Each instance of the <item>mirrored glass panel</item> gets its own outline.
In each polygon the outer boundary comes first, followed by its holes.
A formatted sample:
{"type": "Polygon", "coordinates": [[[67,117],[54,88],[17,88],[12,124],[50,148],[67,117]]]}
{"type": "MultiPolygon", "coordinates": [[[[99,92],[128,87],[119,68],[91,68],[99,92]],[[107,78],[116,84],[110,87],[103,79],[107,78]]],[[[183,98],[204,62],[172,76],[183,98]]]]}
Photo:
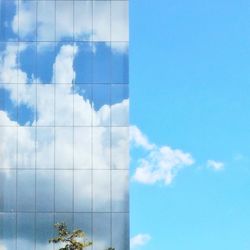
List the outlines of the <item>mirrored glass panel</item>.
{"type": "Polygon", "coordinates": [[[121,250],[125,250],[129,249],[129,215],[126,213],[113,213],[112,216],[112,247],[115,247],[113,248],[121,250]]]}
{"type": "Polygon", "coordinates": [[[70,213],[56,213],[55,216],[55,223],[65,222],[66,223],[69,230],[73,230],[73,224],[74,214],[69,212],[70,213]]]}
{"type": "Polygon", "coordinates": [[[106,127],[93,127],[93,154],[93,169],[110,169],[110,165],[111,151],[110,149],[111,145],[110,128],[106,127]]]}
{"type": "Polygon", "coordinates": [[[75,55],[78,51],[77,47],[76,47],[75,43],[69,42],[58,42],[56,45],[55,50],[56,56],[55,61],[53,67],[53,82],[59,84],[57,83],[66,84],[71,85],[75,80],[75,74],[73,70],[73,63],[75,55]]]}
{"type": "Polygon", "coordinates": [[[54,91],[55,86],[50,84],[38,84],[37,87],[37,126],[54,126],[55,122],[55,95],[54,91]]]}
{"type": "Polygon", "coordinates": [[[1,141],[2,145],[6,145],[0,147],[0,151],[1,155],[5,155],[7,157],[0,157],[0,169],[9,169],[16,168],[17,166],[17,127],[0,127],[0,133],[1,141]],[[11,141],[12,143],[9,142],[11,141]]]}
{"type": "Polygon", "coordinates": [[[18,90],[18,123],[22,126],[34,126],[36,123],[36,84],[19,84],[17,88],[18,90]]]}
{"type": "Polygon", "coordinates": [[[55,42],[37,42],[37,59],[36,63],[37,67],[37,82],[45,84],[48,84],[54,82],[53,75],[54,67],[53,67],[55,60],[56,56],[55,51],[55,42]]]}
{"type": "Polygon", "coordinates": [[[18,1],[18,18],[14,19],[14,30],[19,33],[19,37],[20,41],[36,41],[37,36],[36,35],[37,31],[36,22],[37,8],[36,1],[18,1]]]}
{"type": "Polygon", "coordinates": [[[37,127],[36,130],[36,165],[37,169],[53,169],[54,167],[54,141],[55,137],[54,132],[54,128],[50,127],[37,127]]]}
{"type": "Polygon", "coordinates": [[[55,176],[54,174],[54,170],[37,170],[36,173],[36,210],[42,212],[50,212],[54,211],[54,188],[55,184],[54,181],[55,176]]]}
{"type": "Polygon", "coordinates": [[[35,214],[33,213],[18,213],[17,216],[17,248],[18,250],[33,249],[35,248],[35,214]]]}
{"type": "Polygon", "coordinates": [[[19,73],[17,69],[18,61],[18,47],[19,47],[18,43],[14,42],[9,42],[5,43],[1,43],[0,46],[0,50],[2,54],[2,62],[5,67],[6,67],[10,69],[8,71],[4,71],[0,79],[0,83],[3,84],[17,84],[18,82],[18,77],[19,73]]]}
{"type": "Polygon", "coordinates": [[[73,127],[56,127],[55,130],[55,168],[58,169],[73,169],[73,127]]]}
{"type": "Polygon", "coordinates": [[[129,68],[128,49],[128,43],[126,42],[112,42],[111,45],[112,49],[111,60],[111,74],[112,72],[111,82],[115,84],[127,84],[129,79],[129,68]]]}
{"type": "Polygon", "coordinates": [[[93,126],[110,126],[110,118],[111,120],[110,114],[111,94],[111,88],[109,84],[97,84],[93,85],[93,126]]]}
{"type": "Polygon", "coordinates": [[[0,21],[0,41],[14,41],[18,40],[18,6],[15,1],[9,1],[5,0],[7,1],[0,1],[1,18],[0,21]],[[13,19],[15,20],[14,25],[14,31],[12,28],[13,19]]]}
{"type": "Polygon", "coordinates": [[[0,169],[0,212],[11,212],[16,211],[16,171],[14,170],[6,170],[0,169]]]}
{"type": "Polygon", "coordinates": [[[55,211],[58,212],[69,212],[73,211],[73,172],[70,170],[56,170],[55,173],[55,211]]]}
{"type": "Polygon", "coordinates": [[[36,136],[35,129],[34,127],[18,127],[18,168],[35,168],[35,140],[36,136]]]}
{"type": "Polygon", "coordinates": [[[79,228],[83,230],[86,234],[86,237],[88,241],[92,241],[92,213],[74,213],[74,228],[79,228]]]}
{"type": "Polygon", "coordinates": [[[55,39],[55,1],[52,0],[48,1],[43,1],[39,0],[38,2],[37,0],[37,40],[40,41],[54,41],[55,39]]]}
{"type": "Polygon", "coordinates": [[[65,40],[70,41],[74,40],[73,39],[73,14],[73,2],[75,1],[59,1],[57,0],[56,3],[56,40],[59,41],[65,40]]]}
{"type": "Polygon", "coordinates": [[[128,169],[129,165],[129,128],[127,127],[113,127],[112,130],[112,136],[111,134],[112,142],[112,154],[111,152],[112,158],[112,168],[115,169],[128,169]]]}
{"type": "Polygon", "coordinates": [[[93,211],[96,212],[109,212],[111,209],[111,183],[110,170],[94,170],[93,173],[93,211]]]}
{"type": "Polygon", "coordinates": [[[35,209],[35,170],[18,170],[17,173],[17,209],[18,211],[27,212],[34,211],[35,209]]]}
{"type": "MultiPolygon", "coordinates": [[[[71,231],[75,228],[73,228],[74,222],[74,214],[72,213],[56,213],[55,216],[55,223],[62,223],[62,222],[66,223],[68,230],[71,231]]],[[[55,246],[60,249],[63,247],[65,247],[65,244],[59,243],[55,246]]]]}
{"type": "Polygon", "coordinates": [[[77,169],[91,169],[92,161],[92,145],[91,141],[92,137],[92,128],[90,127],[74,127],[74,168],[77,169]]]}
{"type": "MultiPolygon", "coordinates": [[[[76,73],[76,77],[75,82],[77,84],[88,84],[92,83],[93,79],[93,58],[94,50],[91,42],[76,42],[77,53],[76,53],[74,61],[74,69],[76,73]]],[[[74,3],[85,3],[85,1],[81,2],[77,2],[74,3]]]]}
{"type": "Polygon", "coordinates": [[[111,17],[110,6],[110,1],[105,1],[93,1],[93,40],[96,41],[110,41],[111,35],[110,27],[111,25],[111,20],[110,15],[111,17]]]}
{"type": "MultiPolygon", "coordinates": [[[[75,228],[73,228],[74,222],[73,224],[74,214],[72,213],[56,213],[55,216],[55,223],[62,223],[62,222],[66,223],[68,230],[71,231],[75,228]]],[[[55,246],[58,247],[59,249],[66,246],[64,245],[66,244],[59,243],[55,246]]]]}
{"type": "MultiPolygon", "coordinates": [[[[75,56],[74,63],[74,69],[76,73],[76,77],[75,82],[77,84],[85,84],[92,83],[93,79],[93,58],[94,50],[91,42],[76,42],[77,52],[75,56]]],[[[74,2],[77,3],[85,3],[83,2],[74,2]]]]}
{"type": "MultiPolygon", "coordinates": [[[[102,83],[100,84],[106,83],[110,83],[111,77],[111,50],[108,42],[94,42],[93,45],[94,54],[93,55],[93,82],[96,83],[102,83]]],[[[105,1],[100,1],[100,3],[104,2],[105,1]]]]}
{"type": "Polygon", "coordinates": [[[74,85],[74,94],[73,98],[74,106],[74,126],[91,126],[92,124],[92,85],[84,84],[76,84],[78,85],[74,85]]]}
{"type": "Polygon", "coordinates": [[[72,91],[71,86],[70,84],[57,84],[55,87],[55,122],[56,126],[73,126],[73,95],[72,91]]]}
{"type": "Polygon", "coordinates": [[[128,1],[111,1],[111,41],[128,41],[128,1]]]}
{"type": "Polygon", "coordinates": [[[74,211],[77,212],[90,212],[92,208],[92,174],[90,170],[75,170],[74,173],[74,211]]]}
{"type": "Polygon", "coordinates": [[[36,71],[37,51],[37,47],[35,42],[20,42],[19,45],[18,64],[19,63],[20,70],[18,73],[18,83],[23,83],[21,84],[30,83],[36,83],[36,78],[37,74],[36,71]]]}
{"type": "Polygon", "coordinates": [[[93,213],[93,250],[106,249],[108,249],[111,245],[111,214],[109,213],[93,213]]]}
{"type": "Polygon", "coordinates": [[[111,96],[112,101],[111,112],[111,118],[112,126],[128,126],[129,124],[128,117],[129,119],[128,111],[129,113],[129,109],[128,90],[128,85],[122,84],[124,85],[119,85],[112,85],[112,89],[111,93],[112,97],[111,96]]]}
{"type": "Polygon", "coordinates": [[[127,170],[113,170],[112,173],[112,211],[115,212],[128,212],[129,208],[129,197],[128,193],[129,191],[128,187],[129,179],[129,175],[127,170]]]}
{"type": "Polygon", "coordinates": [[[65,222],[70,230],[79,228],[86,232],[87,239],[95,244],[88,249],[95,250],[107,249],[114,246],[116,250],[129,249],[128,212],[129,208],[128,193],[128,124],[128,0],[1,0],[0,5],[0,49],[2,70],[0,80],[0,250],[43,250],[53,250],[64,245],[54,246],[47,241],[56,234],[52,224],[58,222],[65,222]]]}
{"type": "Polygon", "coordinates": [[[54,214],[52,213],[37,213],[36,216],[36,250],[44,250],[44,249],[48,250],[52,250],[54,249],[53,244],[49,244],[48,241],[48,239],[50,239],[54,237],[54,226],[53,228],[54,222],[54,214]]]}
{"type": "Polygon", "coordinates": [[[0,126],[15,126],[16,124],[10,121],[17,121],[17,106],[12,100],[12,96],[17,97],[17,86],[16,84],[2,85],[0,83],[0,111],[3,111],[7,114],[5,115],[1,115],[0,118],[0,126]],[[5,87],[9,86],[9,88],[8,89],[5,87]]]}
{"type": "MultiPolygon", "coordinates": [[[[0,234],[1,244],[5,246],[7,250],[10,249],[16,249],[16,213],[0,213],[0,234]]],[[[4,248],[3,250],[5,250],[4,248]]]]}
{"type": "Polygon", "coordinates": [[[74,1],[74,35],[76,40],[79,41],[87,41],[91,40],[92,36],[92,22],[93,6],[93,2],[91,1],[74,1]]]}

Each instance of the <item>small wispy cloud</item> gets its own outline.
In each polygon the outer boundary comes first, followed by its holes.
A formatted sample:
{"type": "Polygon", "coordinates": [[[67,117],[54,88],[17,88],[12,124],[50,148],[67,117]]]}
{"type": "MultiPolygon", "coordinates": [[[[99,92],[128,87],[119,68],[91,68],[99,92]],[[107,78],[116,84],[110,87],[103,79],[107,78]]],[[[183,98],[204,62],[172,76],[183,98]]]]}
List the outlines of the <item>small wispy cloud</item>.
{"type": "Polygon", "coordinates": [[[223,162],[219,161],[212,160],[208,160],[207,162],[207,166],[215,171],[220,171],[224,169],[225,164],[223,162]]]}
{"type": "Polygon", "coordinates": [[[148,234],[139,234],[131,238],[130,243],[131,250],[132,249],[134,249],[138,247],[146,245],[151,239],[151,236],[148,234]]]}
{"type": "Polygon", "coordinates": [[[241,161],[245,159],[245,156],[243,154],[239,153],[238,153],[234,155],[233,158],[234,161],[241,161]]]}
{"type": "Polygon", "coordinates": [[[141,131],[137,126],[130,126],[130,142],[137,147],[141,147],[145,149],[146,150],[151,150],[156,147],[155,145],[150,143],[147,137],[141,131]]]}
{"type": "Polygon", "coordinates": [[[132,146],[141,147],[147,154],[137,160],[137,166],[133,178],[135,181],[146,184],[154,184],[158,182],[162,182],[166,185],[170,185],[177,174],[182,168],[193,165],[195,161],[190,153],[186,153],[179,149],[173,149],[169,146],[165,145],[161,146],[156,145],[150,142],[146,136],[142,133],[138,127],[132,125],[130,132],[130,139],[132,146]]]}

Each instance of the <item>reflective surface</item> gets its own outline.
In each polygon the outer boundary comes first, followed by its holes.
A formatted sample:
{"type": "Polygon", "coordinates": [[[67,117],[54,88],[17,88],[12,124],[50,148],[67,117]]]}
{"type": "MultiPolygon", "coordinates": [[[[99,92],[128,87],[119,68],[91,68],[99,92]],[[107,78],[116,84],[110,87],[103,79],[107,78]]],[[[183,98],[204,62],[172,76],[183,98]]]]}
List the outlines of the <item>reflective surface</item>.
{"type": "Polygon", "coordinates": [[[0,0],[0,154],[0,249],[9,250],[53,250],[53,245],[48,245],[48,239],[54,235],[53,223],[65,221],[71,229],[79,227],[85,231],[89,240],[93,240],[94,244],[89,249],[101,250],[113,246],[117,250],[129,249],[129,216],[128,180],[129,150],[128,111],[129,107],[128,88],[128,1],[124,0],[109,1],[67,0],[0,0]]]}

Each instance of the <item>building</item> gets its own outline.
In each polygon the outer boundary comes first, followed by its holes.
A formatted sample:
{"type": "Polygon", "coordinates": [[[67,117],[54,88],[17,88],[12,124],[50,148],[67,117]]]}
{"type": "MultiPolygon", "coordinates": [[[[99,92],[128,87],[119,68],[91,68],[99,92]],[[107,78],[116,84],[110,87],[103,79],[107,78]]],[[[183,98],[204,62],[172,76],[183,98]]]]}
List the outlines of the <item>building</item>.
{"type": "Polygon", "coordinates": [[[129,146],[128,119],[128,0],[98,0],[94,1],[78,0],[0,0],[0,137],[0,250],[52,250],[53,246],[48,244],[48,239],[53,236],[53,223],[64,221],[72,228],[81,228],[87,233],[88,239],[95,243],[88,249],[103,250],[111,246],[118,250],[129,250],[129,210],[128,187],[129,146]]]}

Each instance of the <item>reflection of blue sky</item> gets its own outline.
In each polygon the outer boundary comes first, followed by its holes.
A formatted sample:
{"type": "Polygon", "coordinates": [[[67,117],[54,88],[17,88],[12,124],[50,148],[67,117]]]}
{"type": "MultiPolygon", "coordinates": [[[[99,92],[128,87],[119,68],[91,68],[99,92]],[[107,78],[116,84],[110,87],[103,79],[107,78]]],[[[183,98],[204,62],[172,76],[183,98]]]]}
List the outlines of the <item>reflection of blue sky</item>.
{"type": "Polygon", "coordinates": [[[20,104],[18,107],[18,124],[23,125],[30,125],[35,121],[36,117],[36,111],[32,108],[24,104],[20,104]]]}
{"type": "MultiPolygon", "coordinates": [[[[121,53],[114,51],[113,51],[111,55],[111,69],[112,69],[111,73],[112,77],[111,78],[111,82],[116,84],[119,83],[123,84],[124,83],[128,83],[129,72],[128,65],[128,53],[121,53]]],[[[125,44],[120,42],[115,44],[119,45],[121,46],[125,44]]]]}
{"type": "Polygon", "coordinates": [[[24,50],[20,50],[20,52],[18,55],[19,65],[21,70],[25,72],[27,72],[26,73],[30,83],[32,79],[32,78],[37,76],[36,71],[36,61],[37,63],[36,56],[36,43],[31,42],[27,43],[20,43],[19,46],[26,46],[28,47],[24,50]]]}
{"type": "Polygon", "coordinates": [[[0,87],[0,110],[2,110],[6,112],[11,120],[17,121],[17,108],[16,104],[13,103],[10,98],[10,92],[0,87]]]}
{"type": "MultiPolygon", "coordinates": [[[[11,168],[6,170],[0,169],[0,250],[3,246],[10,250],[17,248],[21,250],[33,249],[36,243],[36,249],[46,250],[54,248],[46,246],[48,238],[52,236],[53,232],[52,224],[56,221],[65,221],[72,227],[79,227],[85,230],[90,238],[94,238],[97,245],[94,249],[101,249],[108,248],[111,244],[119,249],[128,249],[128,194],[127,185],[128,171],[116,165],[119,170],[119,176],[124,177],[124,181],[118,183],[111,179],[108,186],[103,187],[99,180],[94,184],[89,181],[89,185],[82,181],[83,177],[91,179],[84,171],[79,175],[82,180],[73,182],[76,171],[72,171],[74,158],[83,163],[89,157],[95,158],[97,166],[104,169],[100,173],[100,177],[106,170],[111,177],[110,162],[103,163],[106,153],[110,158],[111,146],[116,150],[118,155],[125,151],[128,135],[117,130],[116,134],[109,129],[97,130],[94,147],[96,154],[90,150],[92,143],[90,133],[91,129],[73,127],[73,113],[77,112],[78,126],[91,126],[91,113],[98,121],[97,126],[106,124],[110,127],[109,117],[112,112],[107,106],[119,103],[125,110],[127,103],[123,105],[122,100],[128,99],[127,85],[128,81],[128,55],[124,51],[114,50],[109,42],[72,42],[73,28],[71,34],[57,34],[58,42],[53,42],[55,26],[50,26],[49,34],[50,38],[38,35],[40,41],[36,42],[36,29],[35,25],[36,1],[19,1],[20,14],[24,10],[32,14],[32,22],[30,28],[27,22],[19,29],[20,43],[14,43],[18,36],[12,31],[13,18],[16,13],[15,0],[2,0],[0,4],[1,9],[0,40],[0,65],[12,78],[12,83],[0,81],[0,108],[1,114],[6,113],[12,122],[16,120],[19,126],[13,127],[1,127],[0,136],[3,142],[0,146],[1,153],[4,152],[7,160],[0,159],[0,164],[4,163],[4,167],[11,168]],[[54,83],[56,70],[55,63],[57,57],[62,50],[62,46],[76,50],[73,61],[73,69],[75,76],[70,71],[72,55],[65,56],[60,69],[63,74],[72,76],[72,82],[54,83]],[[101,211],[91,207],[91,201],[95,203],[97,208],[102,203],[109,204],[108,211],[101,211]],[[57,161],[59,158],[65,160],[69,175],[65,175],[57,161]],[[59,133],[59,126],[54,129],[50,126],[58,125],[67,127],[69,133],[59,133]],[[79,195],[73,192],[73,187],[84,192],[79,195]],[[110,140],[112,132],[119,143],[110,140]],[[63,185],[59,180],[58,176],[70,185],[63,185]],[[39,127],[29,127],[36,124],[35,121],[39,121],[39,127]],[[116,213],[112,220],[112,205],[116,213]],[[91,193],[94,189],[96,195],[92,198],[91,193]],[[58,116],[63,120],[56,124],[58,116]],[[59,168],[56,176],[53,168],[59,168]],[[107,135],[110,143],[105,144],[107,135]],[[55,115],[57,108],[61,111],[55,115]],[[73,214],[73,206],[77,213],[73,214]],[[90,204],[85,204],[88,198],[90,204]],[[41,169],[48,168],[47,172],[41,169]],[[65,208],[60,202],[67,205],[65,208]],[[112,230],[105,231],[106,227],[112,230]],[[88,152],[83,154],[88,147],[88,152]],[[111,193],[111,181],[113,189],[111,193]],[[78,129],[82,131],[77,134],[78,129]],[[87,187],[88,192],[84,193],[87,187]]],[[[57,6],[72,5],[73,1],[57,1],[57,6]]],[[[92,40],[89,35],[80,34],[79,37],[92,40]]],[[[45,27],[41,25],[39,17],[38,33],[45,27]]],[[[38,3],[38,12],[42,13],[38,3]]],[[[113,164],[117,161],[113,156],[113,164]]],[[[0,126],[6,126],[2,122],[0,126]]],[[[124,123],[120,126],[128,126],[124,123]]],[[[16,122],[10,125],[15,126],[16,122]]]]}
{"type": "Polygon", "coordinates": [[[109,83],[111,79],[111,63],[110,65],[111,59],[111,51],[110,47],[108,47],[107,48],[106,43],[103,42],[93,43],[93,48],[95,52],[93,56],[93,82],[96,83],[109,83]]]}
{"type": "Polygon", "coordinates": [[[78,48],[78,52],[75,58],[74,63],[74,68],[77,73],[76,75],[75,82],[77,84],[88,84],[92,83],[93,61],[93,50],[90,42],[77,42],[76,45],[78,48]]]}
{"type": "Polygon", "coordinates": [[[52,79],[53,69],[53,65],[55,61],[56,56],[55,51],[55,47],[54,43],[38,42],[37,45],[37,57],[36,61],[37,69],[37,79],[38,77],[41,81],[41,82],[46,84],[50,83],[52,79]]]}
{"type": "Polygon", "coordinates": [[[1,1],[0,4],[0,14],[1,18],[0,27],[0,41],[13,40],[17,40],[17,35],[12,31],[11,27],[11,23],[14,15],[15,15],[16,9],[15,1],[13,0],[9,0],[11,1],[1,1]]]}
{"type": "MultiPolygon", "coordinates": [[[[91,101],[95,110],[99,110],[104,105],[110,105],[121,102],[123,100],[128,98],[128,89],[126,84],[116,84],[119,83],[128,83],[127,71],[128,57],[126,53],[113,52],[111,48],[104,43],[95,43],[94,48],[92,47],[90,43],[84,42],[82,43],[76,43],[78,51],[79,52],[75,55],[73,67],[75,71],[75,80],[74,93],[77,93],[85,99],[91,101]],[[111,65],[112,67],[112,79],[116,79],[111,86],[110,84],[111,78],[111,65]],[[93,80],[93,75],[99,76],[93,80]]],[[[61,47],[67,43],[58,43],[54,54],[54,43],[41,43],[36,46],[34,42],[28,43],[27,42],[20,45],[25,47],[25,49],[19,49],[18,58],[18,65],[21,70],[27,74],[28,82],[35,84],[36,80],[41,83],[52,83],[53,71],[53,65],[55,62],[56,56],[59,52],[61,47]]],[[[35,115],[36,111],[31,107],[26,106],[26,104],[23,104],[18,107],[18,112],[20,113],[18,121],[20,125],[31,124],[35,119],[35,115]]],[[[15,121],[17,120],[15,106],[10,99],[8,91],[1,89],[2,100],[0,109],[8,112],[9,116],[15,121]]],[[[7,45],[7,44],[1,46],[2,53],[4,51],[7,45]]]]}
{"type": "Polygon", "coordinates": [[[111,104],[120,103],[122,100],[127,99],[128,99],[128,94],[129,96],[128,89],[128,85],[112,85],[111,98],[111,104]]]}

